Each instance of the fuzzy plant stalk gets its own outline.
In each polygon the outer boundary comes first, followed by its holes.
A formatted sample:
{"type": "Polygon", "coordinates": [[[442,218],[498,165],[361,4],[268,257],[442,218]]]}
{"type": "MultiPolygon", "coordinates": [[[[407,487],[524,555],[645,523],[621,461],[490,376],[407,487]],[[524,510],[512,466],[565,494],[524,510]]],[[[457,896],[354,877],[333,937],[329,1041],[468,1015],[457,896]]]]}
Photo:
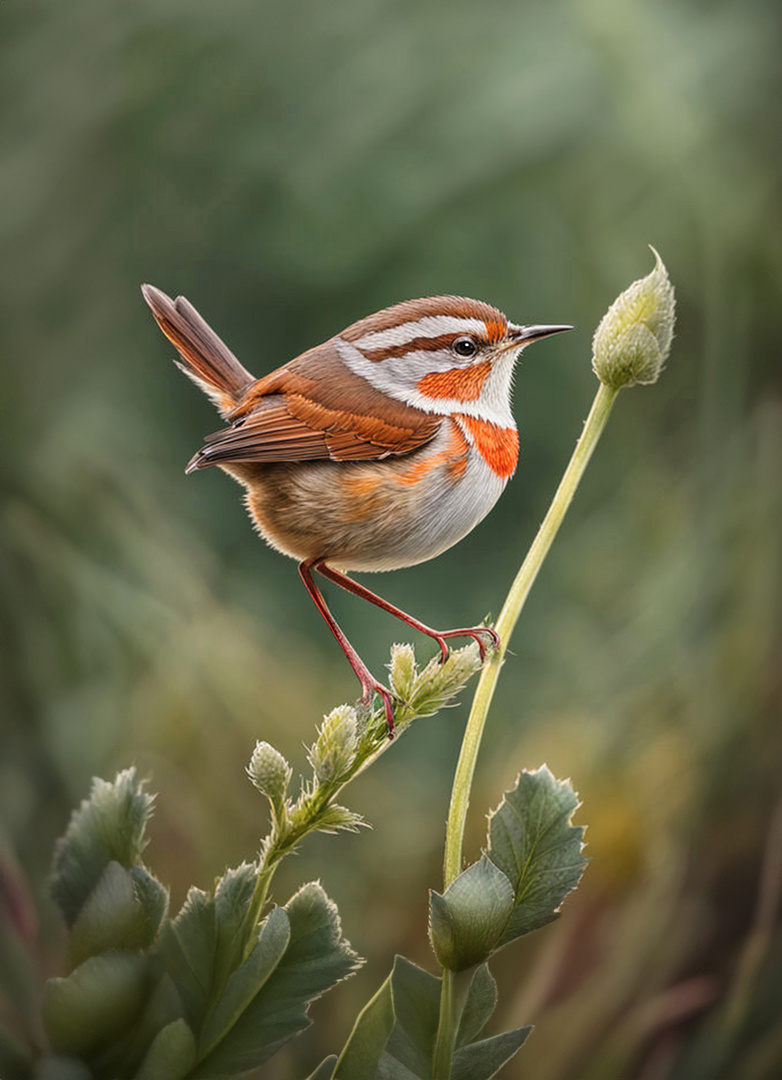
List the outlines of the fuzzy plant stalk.
{"type": "MultiPolygon", "coordinates": [[[[675,305],[673,289],[659,254],[652,248],[656,265],[650,274],[634,283],[618,297],[603,317],[594,335],[592,367],[600,383],[584,427],[549,508],[515,578],[495,624],[501,643],[484,667],[479,678],[464,735],[453,784],[447,823],[444,862],[444,883],[446,890],[462,871],[464,833],[476,763],[490,706],[508,645],[533,584],[552,545],[605,427],[620,388],[656,383],[668,355],[673,337],[675,305]]],[[[444,969],[440,1006],[440,1020],[433,1061],[433,1080],[449,1080],[455,1037],[471,973],[444,969]]]]}

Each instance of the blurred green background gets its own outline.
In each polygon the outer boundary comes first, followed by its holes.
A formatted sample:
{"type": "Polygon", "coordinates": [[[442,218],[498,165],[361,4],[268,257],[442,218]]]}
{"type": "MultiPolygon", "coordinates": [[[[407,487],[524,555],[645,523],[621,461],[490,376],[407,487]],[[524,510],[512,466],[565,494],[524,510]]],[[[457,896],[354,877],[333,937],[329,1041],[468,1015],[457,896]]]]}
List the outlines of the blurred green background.
{"type": "MultiPolygon", "coordinates": [[[[256,737],[270,740],[297,764],[321,714],[357,692],[353,677],[298,581],[294,565],[264,547],[250,529],[234,485],[216,470],[185,479],[182,466],[217,420],[207,401],[179,375],[137,289],[142,280],[189,297],[253,372],[262,374],[370,311],[411,296],[450,292],[486,298],[520,322],[574,322],[579,330],[529,350],[518,376],[515,407],[522,439],[521,467],[498,508],[466,541],[434,563],[367,582],[436,626],[460,625],[495,612],[546,507],[593,396],[590,335],[610,300],[653,265],[647,242],[659,248],[678,291],[678,332],[668,369],[657,387],[626,391],[519,627],[492,714],[473,802],[471,852],[478,852],[488,810],[521,767],[547,763],[580,790],[592,864],[561,920],[500,958],[501,1024],[538,1026],[506,1076],[520,1080],[778,1078],[782,1069],[781,802],[782,386],[780,167],[782,9],[772,0],[576,0],[207,2],[203,0],[6,0],[0,7],[0,397],[2,746],[0,792],[6,882],[27,873],[42,922],[34,948],[42,976],[60,970],[62,937],[45,885],[52,845],[91,780],[135,761],[159,794],[149,861],[180,903],[190,882],[205,886],[227,865],[252,856],[264,823],[263,807],[242,773],[256,737]]],[[[398,951],[434,969],[426,938],[427,887],[438,887],[448,794],[465,708],[425,721],[353,789],[351,804],[375,823],[373,834],[312,840],[277,879],[278,899],[306,878],[320,875],[367,967],[315,1007],[316,1026],[272,1062],[263,1076],[298,1080],[341,1043],[398,951]]],[[[401,628],[375,610],[340,595],[334,607],[377,672],[401,628]]],[[[20,1024],[11,989],[1,1011],[20,1024]]]]}

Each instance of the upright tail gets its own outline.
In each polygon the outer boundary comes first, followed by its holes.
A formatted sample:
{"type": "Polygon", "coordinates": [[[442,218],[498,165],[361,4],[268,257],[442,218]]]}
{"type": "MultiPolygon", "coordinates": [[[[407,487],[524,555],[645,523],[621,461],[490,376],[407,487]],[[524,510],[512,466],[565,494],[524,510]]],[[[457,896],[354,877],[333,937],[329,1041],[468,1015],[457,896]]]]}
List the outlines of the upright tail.
{"type": "Polygon", "coordinates": [[[181,360],[176,365],[210,397],[224,416],[233,409],[244,392],[255,379],[244,367],[188,301],[183,296],[173,300],[160,290],[146,283],[142,288],[143,295],[162,331],[178,350],[181,360]]]}

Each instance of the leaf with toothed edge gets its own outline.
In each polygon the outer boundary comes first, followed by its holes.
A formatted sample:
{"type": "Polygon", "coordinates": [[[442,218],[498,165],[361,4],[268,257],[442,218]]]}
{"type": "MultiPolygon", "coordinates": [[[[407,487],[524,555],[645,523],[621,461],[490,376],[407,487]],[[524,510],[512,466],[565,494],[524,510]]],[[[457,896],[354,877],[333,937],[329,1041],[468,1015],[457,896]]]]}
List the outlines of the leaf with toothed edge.
{"type": "Polygon", "coordinates": [[[192,1074],[192,1080],[214,1080],[219,1077],[231,1077],[262,1064],[275,1053],[280,1046],[311,1023],[308,1015],[309,1005],[331,987],[354,972],[360,961],[342,936],[336,907],[318,883],[313,882],[302,887],[282,909],[289,922],[290,930],[289,942],[273,971],[212,1052],[201,1061],[192,1074]]]}
{"type": "Polygon", "coordinates": [[[506,793],[497,809],[489,817],[487,857],[509,878],[515,894],[514,907],[498,947],[557,918],[562,901],[577,886],[586,865],[582,852],[584,828],[571,825],[572,815],[580,804],[569,781],[557,781],[545,764],[539,770],[522,772],[512,790],[506,793]]]}

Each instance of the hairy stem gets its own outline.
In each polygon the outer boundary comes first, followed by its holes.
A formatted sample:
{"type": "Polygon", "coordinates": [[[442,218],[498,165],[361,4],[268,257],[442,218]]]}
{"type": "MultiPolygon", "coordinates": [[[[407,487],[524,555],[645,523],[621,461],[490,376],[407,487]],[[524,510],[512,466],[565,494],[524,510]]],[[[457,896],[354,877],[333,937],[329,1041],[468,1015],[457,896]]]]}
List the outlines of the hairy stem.
{"type": "Polygon", "coordinates": [[[451,1073],[451,1066],[459,1024],[475,968],[459,972],[443,971],[440,1004],[440,1018],[432,1062],[432,1080],[449,1080],[451,1073]]]}
{"type": "Polygon", "coordinates": [[[604,429],[618,391],[601,384],[597,393],[580,437],[547,513],[512,585],[496,623],[496,628],[501,640],[500,649],[494,653],[480,675],[464,736],[455,775],[447,823],[444,865],[444,883],[446,888],[461,871],[463,839],[472,783],[485,723],[509,641],[533,584],[557,533],[597,443],[604,429]]]}

